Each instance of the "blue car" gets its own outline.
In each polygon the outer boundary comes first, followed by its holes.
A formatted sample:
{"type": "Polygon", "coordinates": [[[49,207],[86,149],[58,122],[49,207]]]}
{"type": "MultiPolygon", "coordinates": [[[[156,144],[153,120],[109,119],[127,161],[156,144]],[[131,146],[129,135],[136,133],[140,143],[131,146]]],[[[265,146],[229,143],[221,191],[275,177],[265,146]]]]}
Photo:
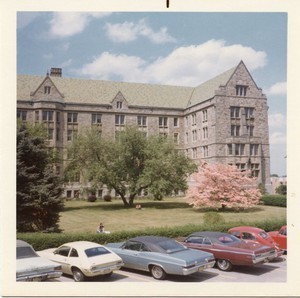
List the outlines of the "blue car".
{"type": "Polygon", "coordinates": [[[188,248],[174,240],[166,237],[152,236],[140,236],[131,239],[125,242],[115,243],[109,243],[106,246],[121,257],[124,263],[123,267],[150,272],[153,278],[160,280],[165,279],[167,274],[180,275],[189,275],[194,273],[214,266],[215,262],[213,254],[188,248]]]}

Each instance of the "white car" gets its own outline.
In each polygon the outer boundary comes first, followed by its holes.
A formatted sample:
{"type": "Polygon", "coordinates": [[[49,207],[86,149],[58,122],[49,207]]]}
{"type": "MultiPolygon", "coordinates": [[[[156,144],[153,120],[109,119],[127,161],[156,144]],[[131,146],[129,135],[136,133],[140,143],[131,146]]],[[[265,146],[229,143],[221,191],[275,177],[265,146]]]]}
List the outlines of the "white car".
{"type": "Polygon", "coordinates": [[[16,281],[44,281],[49,279],[58,278],[62,275],[62,271],[60,265],[45,258],[40,257],[34,250],[32,246],[26,242],[21,240],[17,240],[16,251],[17,262],[16,263],[16,281]]]}
{"type": "Polygon", "coordinates": [[[58,263],[62,266],[62,270],[64,274],[73,275],[74,281],[83,281],[87,277],[91,277],[101,275],[111,275],[114,270],[118,270],[124,265],[122,259],[116,254],[107,248],[94,242],[84,241],[76,241],[74,242],[66,243],[57,248],[48,249],[37,252],[39,255],[58,263]]]}

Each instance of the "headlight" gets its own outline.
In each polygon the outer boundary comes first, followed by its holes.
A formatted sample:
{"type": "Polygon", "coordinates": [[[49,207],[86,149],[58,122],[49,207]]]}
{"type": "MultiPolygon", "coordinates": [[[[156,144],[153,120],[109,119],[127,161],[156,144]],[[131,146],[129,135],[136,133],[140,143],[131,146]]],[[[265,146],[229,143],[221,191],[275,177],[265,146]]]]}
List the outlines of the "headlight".
{"type": "Polygon", "coordinates": [[[61,266],[57,266],[53,268],[55,269],[53,270],[60,270],[61,272],[62,268],[61,266]]]}

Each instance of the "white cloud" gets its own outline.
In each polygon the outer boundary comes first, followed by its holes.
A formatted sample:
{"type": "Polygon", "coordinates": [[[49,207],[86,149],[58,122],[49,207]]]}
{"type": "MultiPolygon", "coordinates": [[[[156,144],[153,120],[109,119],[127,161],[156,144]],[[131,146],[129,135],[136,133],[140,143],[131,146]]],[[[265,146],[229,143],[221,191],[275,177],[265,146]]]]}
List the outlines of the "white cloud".
{"type": "Polygon", "coordinates": [[[107,23],[105,27],[108,38],[115,42],[130,42],[137,39],[140,36],[147,38],[154,43],[159,44],[171,42],[175,42],[176,39],[169,35],[167,27],[162,27],[156,32],[150,27],[146,24],[145,20],[141,20],[137,23],[129,22],[119,23],[115,24],[107,23]]]}
{"type": "Polygon", "coordinates": [[[266,66],[266,53],[261,51],[256,51],[249,47],[245,47],[239,44],[233,45],[226,45],[225,41],[221,40],[210,40],[200,45],[192,45],[178,48],[165,57],[160,57],[150,63],[137,56],[129,56],[122,54],[116,55],[106,52],[97,57],[90,63],[82,67],[77,73],[89,77],[103,79],[110,79],[117,75],[122,81],[165,84],[189,86],[196,86],[209,79],[237,65],[242,59],[245,63],[250,71],[266,66]]]}
{"type": "Polygon", "coordinates": [[[269,127],[273,128],[274,127],[282,127],[286,126],[286,118],[283,114],[277,113],[269,115],[268,119],[269,127]]]}
{"type": "Polygon", "coordinates": [[[270,95],[286,95],[287,91],[287,83],[285,82],[279,82],[273,85],[268,89],[266,91],[267,94],[270,95]]]}
{"type": "Polygon", "coordinates": [[[280,132],[275,132],[271,134],[270,137],[269,141],[271,145],[286,144],[287,138],[286,140],[286,135],[284,133],[280,132]]]}
{"type": "Polygon", "coordinates": [[[86,27],[93,18],[103,18],[111,13],[90,13],[68,12],[55,12],[50,22],[50,28],[49,32],[51,37],[60,38],[68,37],[79,33],[83,32],[86,27]]]}

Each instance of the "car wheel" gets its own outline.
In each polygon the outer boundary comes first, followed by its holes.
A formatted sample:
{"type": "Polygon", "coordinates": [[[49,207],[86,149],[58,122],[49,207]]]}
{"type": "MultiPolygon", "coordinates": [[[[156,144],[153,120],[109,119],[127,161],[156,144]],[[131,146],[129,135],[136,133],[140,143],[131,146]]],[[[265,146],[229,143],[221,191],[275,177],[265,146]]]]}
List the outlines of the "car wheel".
{"type": "Polygon", "coordinates": [[[152,277],[156,279],[161,280],[165,279],[166,275],[165,271],[159,266],[153,265],[150,269],[152,277]]]}
{"type": "Polygon", "coordinates": [[[222,259],[218,259],[217,262],[217,266],[220,270],[225,271],[230,271],[232,267],[232,264],[227,260],[222,259]]]}
{"type": "Polygon", "coordinates": [[[73,268],[72,271],[74,280],[77,282],[80,282],[85,280],[85,276],[81,271],[81,270],[77,268],[73,268]]]}

